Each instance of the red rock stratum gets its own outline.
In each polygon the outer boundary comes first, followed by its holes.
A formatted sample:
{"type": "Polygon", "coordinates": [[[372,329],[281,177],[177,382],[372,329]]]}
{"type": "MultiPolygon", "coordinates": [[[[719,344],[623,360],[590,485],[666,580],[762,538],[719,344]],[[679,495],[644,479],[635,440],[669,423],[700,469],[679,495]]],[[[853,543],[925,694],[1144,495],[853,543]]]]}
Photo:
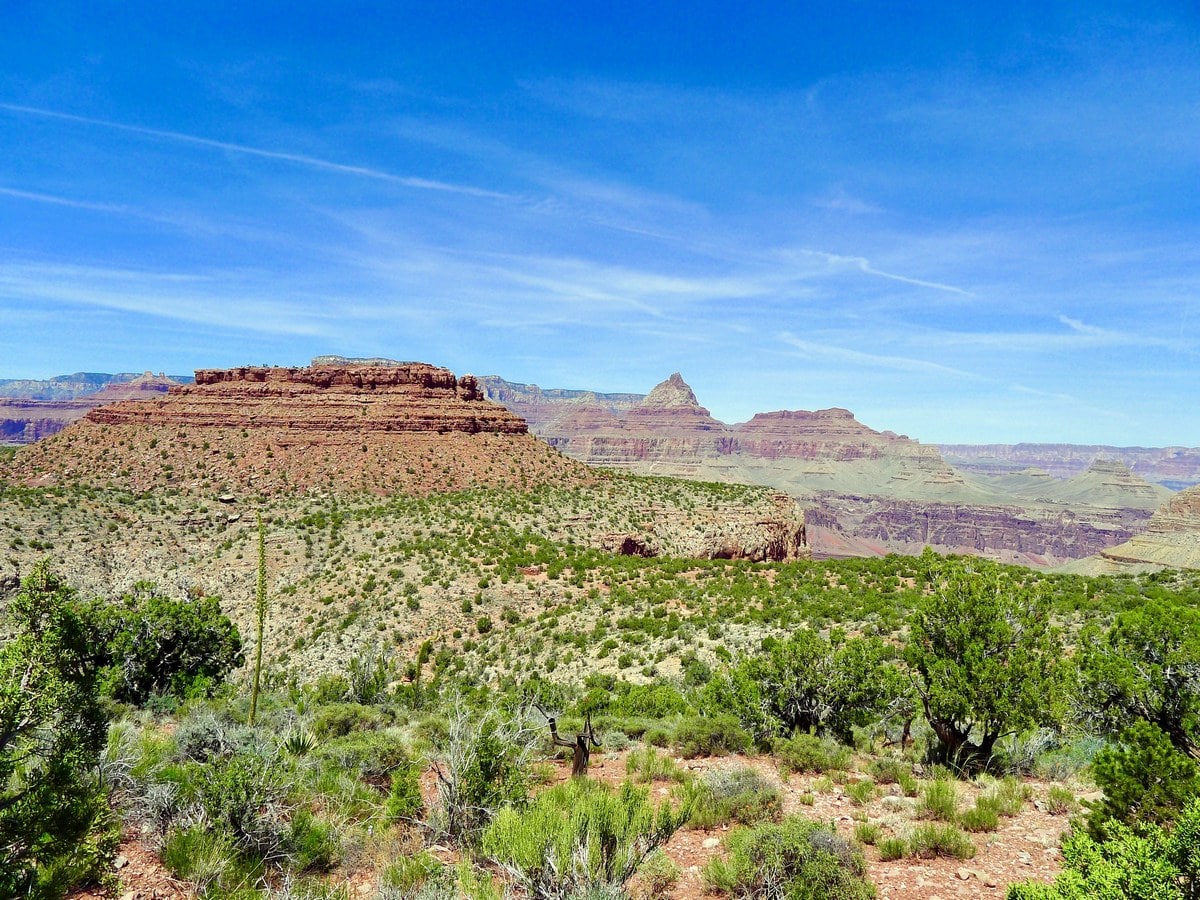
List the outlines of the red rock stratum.
{"type": "Polygon", "coordinates": [[[546,483],[577,483],[591,477],[588,470],[529,435],[523,418],[484,398],[474,377],[423,363],[361,364],[319,360],[310,368],[252,367],[197,370],[195,385],[176,385],[158,399],[119,402],[91,410],[82,420],[53,437],[21,450],[13,461],[13,476],[29,484],[50,484],[65,480],[122,486],[139,491],[166,486],[187,492],[237,489],[269,494],[285,491],[349,491],[425,493],[479,486],[530,487],[546,483]]]}

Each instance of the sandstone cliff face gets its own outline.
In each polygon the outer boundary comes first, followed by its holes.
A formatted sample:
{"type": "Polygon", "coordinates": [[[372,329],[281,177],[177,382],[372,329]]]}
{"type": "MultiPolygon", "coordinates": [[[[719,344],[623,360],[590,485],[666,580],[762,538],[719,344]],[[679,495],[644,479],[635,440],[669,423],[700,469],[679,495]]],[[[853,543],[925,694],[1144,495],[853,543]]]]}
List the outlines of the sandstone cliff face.
{"type": "Polygon", "coordinates": [[[763,561],[786,561],[811,558],[807,537],[805,512],[791,496],[777,493],[771,496],[772,510],[765,510],[743,503],[714,503],[695,520],[684,521],[678,514],[662,508],[650,508],[643,511],[650,523],[642,531],[614,533],[603,536],[598,545],[604,550],[622,555],[653,557],[663,555],[688,558],[763,561]]]}
{"type": "Polygon", "coordinates": [[[543,389],[536,385],[509,382],[498,376],[481,376],[478,382],[486,398],[502,405],[521,416],[536,434],[541,426],[564,415],[571,415],[576,408],[592,409],[610,414],[622,414],[643,400],[645,395],[625,393],[600,393],[584,390],[554,389],[543,389]]]}
{"type": "Polygon", "coordinates": [[[391,431],[526,434],[525,422],[501,406],[484,401],[473,375],[457,379],[450,370],[420,363],[407,363],[390,366],[318,366],[303,368],[248,367],[220,370],[197,370],[195,384],[175,386],[165,398],[147,403],[118,403],[94,410],[87,418],[94,423],[116,425],[145,424],[248,428],[279,427],[295,430],[334,431],[391,431]]]}
{"type": "Polygon", "coordinates": [[[186,492],[252,491],[256,494],[315,491],[364,491],[373,493],[450,491],[478,485],[534,486],[548,482],[581,483],[592,473],[531,437],[519,416],[484,399],[475,379],[419,362],[372,366],[329,363],[305,368],[248,367],[224,370],[198,370],[194,385],[174,385],[166,395],[142,401],[122,401],[93,410],[59,435],[19,451],[11,467],[16,477],[30,484],[48,484],[64,479],[121,485],[137,491],[166,486],[186,492]]]}

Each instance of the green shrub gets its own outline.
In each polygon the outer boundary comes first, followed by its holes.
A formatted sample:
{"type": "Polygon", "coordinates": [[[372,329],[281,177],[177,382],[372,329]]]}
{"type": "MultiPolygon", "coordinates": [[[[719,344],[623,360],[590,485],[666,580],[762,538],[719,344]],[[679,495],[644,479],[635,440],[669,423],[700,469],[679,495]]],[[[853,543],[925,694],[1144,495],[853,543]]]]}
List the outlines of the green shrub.
{"type": "Polygon", "coordinates": [[[484,833],[480,844],[483,853],[507,870],[529,898],[555,898],[600,887],[621,888],[651,852],[665,842],[690,814],[690,809],[673,810],[668,802],[656,807],[649,800],[647,791],[627,783],[617,790],[590,779],[575,779],[544,791],[523,811],[511,807],[501,810],[484,833]]]}
{"type": "Polygon", "coordinates": [[[972,858],[976,852],[976,848],[966,834],[952,824],[937,822],[930,822],[918,826],[913,830],[907,842],[909,855],[926,858],[945,857],[964,859],[972,858]]]}
{"type": "Polygon", "coordinates": [[[427,852],[422,851],[409,856],[400,856],[384,869],[379,877],[380,900],[413,900],[420,896],[428,896],[435,889],[449,887],[449,874],[445,866],[427,852]]]}
{"type": "Polygon", "coordinates": [[[855,839],[860,843],[870,846],[876,845],[881,835],[881,828],[878,823],[866,822],[861,822],[856,825],[855,830],[855,839]]]}
{"type": "Polygon", "coordinates": [[[376,707],[355,703],[341,702],[324,705],[317,709],[312,722],[312,731],[320,740],[326,740],[347,735],[353,731],[370,731],[382,729],[392,722],[392,717],[376,707]]]}
{"type": "Polygon", "coordinates": [[[308,809],[298,809],[288,824],[287,848],[289,861],[294,871],[302,873],[327,871],[337,862],[341,849],[337,831],[332,824],[314,815],[308,809]]]}
{"type": "Polygon", "coordinates": [[[420,771],[414,763],[407,762],[394,770],[388,796],[385,805],[385,813],[390,820],[413,819],[423,810],[423,800],[420,789],[419,780],[420,771]]]}
{"type": "Polygon", "coordinates": [[[1068,788],[1062,785],[1052,785],[1049,789],[1047,795],[1047,810],[1054,815],[1061,815],[1073,812],[1078,808],[1078,802],[1074,793],[1068,788]]]}
{"type": "Polygon", "coordinates": [[[782,791],[753,768],[743,766],[735,768],[710,769],[696,784],[694,808],[688,825],[698,828],[711,828],[733,822],[740,824],[756,824],[763,821],[777,821],[782,813],[782,791]]]}
{"type": "Polygon", "coordinates": [[[876,758],[869,766],[868,771],[876,783],[881,785],[892,784],[899,784],[904,777],[913,778],[912,764],[908,761],[892,758],[876,758]]]}
{"type": "Polygon", "coordinates": [[[178,759],[203,763],[218,757],[223,757],[254,746],[258,740],[253,730],[235,722],[225,715],[219,715],[206,706],[199,706],[188,712],[178,724],[175,731],[176,755],[178,759]]]}
{"type": "Polygon", "coordinates": [[[432,825],[456,841],[473,844],[498,810],[507,806],[524,804],[528,797],[530,776],[529,767],[534,753],[544,742],[545,720],[536,723],[523,707],[512,715],[493,706],[481,715],[472,715],[459,705],[452,714],[435,768],[438,775],[438,806],[435,810],[432,825]]]}
{"type": "Polygon", "coordinates": [[[852,804],[856,806],[863,806],[871,802],[876,797],[876,788],[874,782],[868,779],[857,780],[845,786],[845,794],[850,798],[852,804]]]}
{"type": "Polygon", "coordinates": [[[646,744],[661,748],[667,747],[670,743],[672,738],[672,731],[666,727],[660,725],[647,728],[642,735],[642,740],[646,744]]]}
{"type": "Polygon", "coordinates": [[[105,740],[105,720],[98,701],[95,652],[98,639],[96,626],[75,602],[73,591],[51,572],[47,561],[37,564],[7,608],[7,621],[0,625],[6,639],[0,646],[0,896],[54,896],[65,892],[75,878],[89,880],[104,869],[110,844],[104,835],[112,829],[104,792],[93,773],[105,740]]]}
{"type": "Polygon", "coordinates": [[[691,708],[685,697],[672,685],[660,683],[642,684],[620,683],[616,685],[617,694],[609,703],[607,711],[612,716],[641,717],[661,720],[673,716],[689,712],[691,708]]]}
{"type": "Polygon", "coordinates": [[[221,612],[218,599],[212,597],[178,602],[155,594],[155,585],[139,581],[132,592],[114,603],[94,602],[90,609],[101,629],[102,686],[105,693],[121,701],[144,706],[154,696],[167,695],[180,699],[210,695],[229,673],[244,662],[241,637],[236,626],[221,612]]]}
{"type": "Polygon", "coordinates": [[[1102,833],[1104,825],[1109,819],[1124,823],[1168,824],[1200,790],[1200,769],[1195,761],[1176,750],[1167,735],[1154,724],[1138,720],[1122,732],[1120,745],[1106,748],[1098,753],[1093,763],[1093,778],[1105,796],[1093,806],[1089,815],[1089,829],[1095,838],[1102,833]]]}
{"type": "Polygon", "coordinates": [[[184,829],[173,829],[168,833],[161,852],[163,863],[175,877],[195,884],[198,895],[202,898],[219,898],[223,900],[250,900],[259,896],[255,888],[262,873],[262,863],[246,859],[237,849],[227,834],[197,826],[184,829]]]}
{"type": "Polygon", "coordinates": [[[628,753],[626,760],[626,772],[635,782],[644,783],[654,781],[682,781],[685,775],[672,758],[658,752],[653,746],[642,745],[628,753]]]}
{"type": "Polygon", "coordinates": [[[1013,776],[1008,776],[1003,779],[989,783],[980,799],[994,806],[1000,816],[1011,817],[1019,814],[1030,794],[1030,788],[1017,778],[1013,776]]]}
{"type": "Polygon", "coordinates": [[[967,832],[992,832],[998,828],[1000,815],[999,808],[995,801],[990,800],[984,796],[980,796],[976,801],[975,806],[962,812],[959,816],[959,823],[967,832]]]}
{"type": "Polygon", "coordinates": [[[875,896],[874,887],[864,879],[865,864],[860,852],[830,828],[800,817],[791,816],[777,824],[771,823],[733,830],[726,839],[727,858],[714,858],[704,870],[705,879],[714,888],[740,898],[785,897],[801,900],[864,900],[875,896]]]}
{"type": "Polygon", "coordinates": [[[239,753],[201,766],[192,762],[192,786],[209,822],[227,833],[241,851],[261,859],[281,859],[287,849],[288,787],[284,780],[284,773],[275,760],[250,753],[239,753]]]}
{"type": "Polygon", "coordinates": [[[849,766],[851,758],[850,749],[829,739],[823,739],[807,733],[800,733],[789,739],[776,739],[772,745],[772,752],[778,759],[784,773],[822,773],[834,770],[843,770],[849,766]]]}
{"type": "Polygon", "coordinates": [[[637,875],[640,888],[638,894],[639,900],[666,900],[677,882],[681,873],[680,867],[659,848],[650,854],[638,870],[637,875]]]}
{"type": "Polygon", "coordinates": [[[672,737],[672,742],[684,759],[693,759],[698,757],[721,756],[744,751],[750,745],[750,737],[739,725],[736,718],[727,715],[710,717],[691,717],[680,720],[676,725],[672,737]]]}
{"type": "Polygon", "coordinates": [[[397,735],[389,731],[352,731],[339,737],[332,738],[319,746],[311,757],[322,764],[351,772],[361,779],[378,779],[407,764],[408,759],[403,740],[397,735]]]}
{"type": "Polygon", "coordinates": [[[1141,834],[1122,823],[1110,820],[1103,829],[1103,840],[1098,840],[1084,830],[1075,831],[1064,838],[1062,848],[1064,868],[1053,884],[1021,883],[1008,886],[1007,900],[1186,900],[1196,897],[1195,869],[1187,877],[1173,858],[1179,855],[1173,841],[1160,829],[1151,827],[1141,834]]]}

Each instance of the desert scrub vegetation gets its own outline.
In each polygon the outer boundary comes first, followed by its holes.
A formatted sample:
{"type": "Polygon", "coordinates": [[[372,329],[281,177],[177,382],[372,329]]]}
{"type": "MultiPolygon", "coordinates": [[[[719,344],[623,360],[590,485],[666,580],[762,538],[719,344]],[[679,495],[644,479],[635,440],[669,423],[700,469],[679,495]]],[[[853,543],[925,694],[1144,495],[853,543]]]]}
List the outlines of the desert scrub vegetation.
{"type": "MultiPolygon", "coordinates": [[[[782,841],[824,842],[850,892],[862,881],[851,852],[782,819],[777,789],[822,801],[842,792],[863,818],[897,793],[919,798],[950,784],[963,800],[934,817],[873,834],[879,856],[962,852],[1008,815],[1028,812],[1022,781],[990,781],[979,773],[1062,773],[1104,792],[1079,826],[1078,878],[1128,850],[1185,869],[1167,851],[1200,787],[1195,771],[1198,651],[1196,575],[1095,579],[1050,575],[979,561],[931,557],[780,563],[623,557],[596,550],[591,536],[628,525],[641,515],[637,491],[699,512],[738,493],[614,478],[595,489],[544,489],[521,495],[481,491],[419,499],[264,499],[272,585],[257,722],[250,728],[239,635],[254,625],[255,528],[216,498],[0,487],[0,536],[23,567],[49,542],[86,584],[93,575],[79,549],[100,550],[108,534],[215,581],[178,574],[170,598],[142,586],[106,602],[84,600],[48,571],[3,609],[5,686],[29,675],[30,692],[0,693],[0,712],[72,738],[32,761],[20,735],[0,748],[6,797],[49,778],[21,815],[0,810],[0,825],[19,835],[0,868],[34,896],[60,896],[66,886],[109,878],[120,818],[144,834],[172,871],[207,897],[335,894],[350,875],[370,868],[382,890],[498,891],[538,876],[532,863],[482,849],[494,824],[530,813],[555,777],[547,726],[531,702],[559,713],[563,734],[591,719],[601,737],[598,759],[637,740],[626,782],[649,776],[649,794],[697,827],[781,828],[721,851],[725,873],[709,880],[727,893],[749,896],[763,884],[796,884],[797,875],[754,868],[782,841]],[[464,863],[400,871],[396,847],[413,851],[448,846],[464,863]],[[753,771],[792,773],[785,787],[747,773],[738,754],[760,754],[753,771]],[[158,666],[145,651],[153,640],[173,649],[158,666]],[[73,824],[38,846],[53,816],[73,824]],[[82,661],[79,646],[104,651],[82,661]],[[704,766],[728,773],[691,776],[704,766]]],[[[642,879],[612,879],[624,863],[586,872],[616,896],[642,879]]],[[[585,802],[616,817],[621,787],[585,802]]],[[[550,829],[543,848],[569,846],[579,835],[550,829]]],[[[636,829],[608,833],[637,857],[636,829]]],[[[813,872],[835,864],[811,850],[813,872]]]]}
{"type": "Polygon", "coordinates": [[[868,900],[876,895],[874,888],[864,877],[865,865],[862,855],[855,845],[827,827],[800,817],[791,816],[778,823],[769,823],[737,829],[729,833],[725,841],[727,857],[714,859],[704,870],[705,880],[717,890],[738,898],[783,897],[812,898],[835,898],[839,900],[868,900]]]}

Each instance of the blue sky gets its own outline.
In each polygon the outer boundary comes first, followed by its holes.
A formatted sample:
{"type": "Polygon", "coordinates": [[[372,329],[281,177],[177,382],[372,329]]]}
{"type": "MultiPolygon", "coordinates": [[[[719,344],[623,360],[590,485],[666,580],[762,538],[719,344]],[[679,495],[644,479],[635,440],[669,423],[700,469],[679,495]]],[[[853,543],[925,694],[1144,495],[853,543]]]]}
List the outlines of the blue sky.
{"type": "Polygon", "coordinates": [[[0,30],[0,377],[40,377],[77,371],[178,371],[248,363],[301,364],[322,353],[413,359],[540,385],[643,392],[678,369],[719,419],[738,422],[761,410],[849,407],[866,423],[931,442],[1054,441],[1200,446],[1200,13],[1194,3],[799,3],[783,4],[523,3],[168,3],[7,0],[0,30]]]}

